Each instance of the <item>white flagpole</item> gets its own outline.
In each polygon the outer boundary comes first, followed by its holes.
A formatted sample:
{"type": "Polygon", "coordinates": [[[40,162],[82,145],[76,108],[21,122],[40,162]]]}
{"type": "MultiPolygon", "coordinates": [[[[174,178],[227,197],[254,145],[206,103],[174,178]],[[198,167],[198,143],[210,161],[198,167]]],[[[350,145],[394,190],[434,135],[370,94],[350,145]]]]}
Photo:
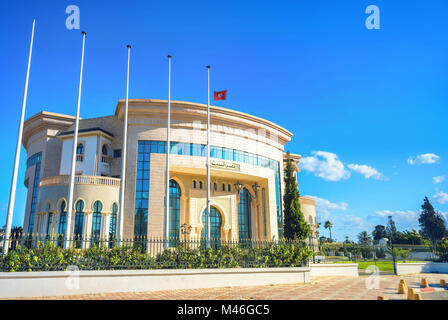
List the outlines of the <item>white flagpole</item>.
{"type": "Polygon", "coordinates": [[[69,191],[66,221],[66,240],[64,245],[66,249],[70,246],[71,224],[72,211],[73,203],[74,181],[75,175],[76,157],[76,153],[78,138],[79,121],[80,109],[81,91],[82,83],[83,65],[84,59],[84,51],[86,31],[85,33],[83,30],[82,35],[83,38],[82,43],[82,51],[80,71],[78,91],[77,106],[74,134],[72,154],[71,171],[70,176],[69,191]]]}
{"type": "Polygon", "coordinates": [[[119,223],[119,235],[118,239],[119,241],[119,245],[121,245],[123,241],[123,234],[124,212],[124,196],[125,192],[126,170],[127,146],[128,117],[128,104],[129,82],[129,74],[130,56],[130,52],[131,46],[127,44],[128,51],[127,68],[126,85],[125,108],[124,115],[123,136],[122,155],[121,153],[122,161],[121,175],[120,188],[120,197],[119,202],[120,206],[119,215],[120,218],[119,223]]]}
{"type": "Polygon", "coordinates": [[[15,157],[10,193],[8,208],[6,225],[5,234],[5,238],[3,252],[5,254],[7,254],[9,247],[9,239],[10,234],[14,208],[15,199],[17,182],[17,178],[19,165],[21,146],[25,113],[27,96],[30,67],[34,35],[35,21],[33,18],[32,29],[29,52],[24,90],[19,128],[15,157]]]}
{"type": "Polygon", "coordinates": [[[209,131],[210,125],[210,66],[206,66],[208,74],[207,95],[207,162],[206,166],[207,170],[207,197],[206,201],[207,227],[207,248],[211,247],[210,246],[210,236],[211,236],[210,232],[211,228],[210,223],[211,225],[210,216],[210,129],[209,131]]]}
{"type": "Polygon", "coordinates": [[[170,95],[171,91],[170,89],[171,83],[171,55],[168,55],[168,60],[169,64],[168,69],[168,95],[167,118],[167,129],[166,164],[166,177],[165,181],[166,185],[165,194],[165,235],[164,248],[168,248],[169,244],[169,192],[170,170],[170,165],[169,161],[170,153],[170,107],[171,99],[170,95]]]}

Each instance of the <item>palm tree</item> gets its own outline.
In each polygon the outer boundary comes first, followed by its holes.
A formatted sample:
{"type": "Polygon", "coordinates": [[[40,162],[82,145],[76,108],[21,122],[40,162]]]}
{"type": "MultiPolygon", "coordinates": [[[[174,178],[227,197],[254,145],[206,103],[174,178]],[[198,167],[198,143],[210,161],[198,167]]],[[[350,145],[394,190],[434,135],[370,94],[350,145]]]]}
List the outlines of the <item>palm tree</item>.
{"type": "Polygon", "coordinates": [[[330,241],[332,240],[331,231],[332,226],[333,228],[333,224],[328,220],[327,220],[324,225],[325,230],[326,229],[328,228],[330,233],[330,241]]]}

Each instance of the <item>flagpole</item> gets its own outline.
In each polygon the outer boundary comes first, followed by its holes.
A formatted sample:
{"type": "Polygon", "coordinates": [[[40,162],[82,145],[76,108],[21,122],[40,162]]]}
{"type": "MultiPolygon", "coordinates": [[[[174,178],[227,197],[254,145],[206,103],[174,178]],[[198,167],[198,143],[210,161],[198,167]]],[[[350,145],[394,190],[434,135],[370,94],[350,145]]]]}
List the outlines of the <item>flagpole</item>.
{"type": "Polygon", "coordinates": [[[82,34],[83,39],[82,42],[82,50],[81,61],[78,90],[77,107],[75,123],[73,144],[72,153],[72,157],[70,177],[69,188],[69,194],[68,198],[66,230],[66,239],[69,241],[65,241],[64,247],[67,248],[70,246],[69,240],[71,233],[71,222],[73,202],[74,183],[76,160],[76,153],[78,138],[79,123],[80,107],[81,94],[82,82],[83,66],[84,60],[84,54],[85,40],[86,32],[83,31],[82,34]]]}
{"type": "Polygon", "coordinates": [[[119,244],[122,244],[123,240],[123,234],[124,212],[124,200],[126,176],[126,169],[127,147],[127,143],[128,121],[128,105],[129,83],[129,76],[130,56],[130,52],[131,46],[127,44],[128,53],[127,64],[126,87],[125,105],[124,118],[123,132],[122,153],[121,157],[122,159],[121,177],[120,186],[120,197],[119,202],[120,206],[119,215],[120,218],[119,223],[119,244]]]}
{"type": "Polygon", "coordinates": [[[210,217],[210,134],[209,130],[210,124],[210,66],[206,66],[208,75],[207,92],[207,162],[206,166],[207,170],[207,197],[206,201],[207,227],[207,248],[211,247],[210,246],[210,222],[211,224],[210,217]]]}
{"type": "Polygon", "coordinates": [[[15,200],[17,182],[17,178],[19,165],[21,146],[25,113],[27,96],[29,76],[32,51],[34,36],[35,23],[35,19],[33,19],[28,61],[23,95],[20,122],[19,126],[15,157],[10,193],[7,215],[6,227],[5,232],[5,238],[3,252],[6,256],[9,248],[9,241],[8,237],[10,236],[15,200]]]}
{"type": "Polygon", "coordinates": [[[169,244],[169,192],[170,170],[170,129],[170,110],[171,98],[170,96],[171,92],[170,88],[171,84],[171,60],[172,56],[168,54],[168,95],[167,118],[167,135],[166,158],[166,177],[165,182],[166,186],[165,193],[165,235],[164,248],[168,248],[169,244]]]}

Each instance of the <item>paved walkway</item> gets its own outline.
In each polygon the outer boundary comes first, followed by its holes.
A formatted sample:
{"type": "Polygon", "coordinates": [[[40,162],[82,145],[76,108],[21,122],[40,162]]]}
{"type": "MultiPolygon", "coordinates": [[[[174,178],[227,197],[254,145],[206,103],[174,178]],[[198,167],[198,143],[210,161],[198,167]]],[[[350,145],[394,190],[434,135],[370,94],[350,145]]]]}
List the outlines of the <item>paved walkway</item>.
{"type": "MultiPolygon", "coordinates": [[[[37,298],[38,299],[93,299],[97,300],[112,299],[176,300],[249,300],[253,299],[268,300],[376,300],[379,295],[383,295],[388,299],[406,299],[405,295],[397,293],[398,284],[400,279],[405,279],[409,288],[419,288],[421,278],[426,278],[431,286],[439,287],[440,279],[448,280],[448,274],[416,274],[404,276],[381,275],[378,282],[367,276],[361,276],[357,278],[333,276],[323,277],[314,277],[309,284],[296,284],[274,285],[247,287],[230,287],[206,289],[175,290],[151,292],[117,293],[66,296],[37,298]]],[[[431,295],[423,294],[424,298],[431,299],[431,295]]]]}

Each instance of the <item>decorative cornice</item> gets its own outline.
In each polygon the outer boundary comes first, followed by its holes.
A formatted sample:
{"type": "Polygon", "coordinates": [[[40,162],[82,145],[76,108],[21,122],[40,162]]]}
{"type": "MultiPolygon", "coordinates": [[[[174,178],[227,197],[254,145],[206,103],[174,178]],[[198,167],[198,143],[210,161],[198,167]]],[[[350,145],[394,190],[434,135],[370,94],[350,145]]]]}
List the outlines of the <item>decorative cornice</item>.
{"type": "MultiPolygon", "coordinates": [[[[241,128],[254,129],[260,129],[272,132],[278,135],[280,143],[284,145],[291,140],[293,134],[284,128],[269,121],[249,114],[226,108],[215,106],[210,106],[211,118],[211,122],[224,122],[229,124],[229,126],[236,125],[241,128]]],[[[147,113],[163,117],[167,112],[167,100],[155,99],[128,99],[129,109],[129,118],[138,117],[138,115],[147,113]]],[[[184,101],[171,101],[171,115],[172,119],[181,118],[186,120],[205,119],[207,111],[207,105],[203,104],[184,101]]],[[[119,119],[123,119],[124,106],[125,100],[120,99],[117,104],[115,114],[119,119]]]]}
{"type": "MultiPolygon", "coordinates": [[[[41,111],[26,120],[24,124],[22,143],[26,150],[27,148],[29,139],[34,135],[40,132],[48,130],[54,130],[58,131],[62,130],[66,130],[75,122],[75,117],[72,116],[55,113],[45,111],[41,111]]],[[[44,133],[47,135],[49,133],[44,133]]]]}

